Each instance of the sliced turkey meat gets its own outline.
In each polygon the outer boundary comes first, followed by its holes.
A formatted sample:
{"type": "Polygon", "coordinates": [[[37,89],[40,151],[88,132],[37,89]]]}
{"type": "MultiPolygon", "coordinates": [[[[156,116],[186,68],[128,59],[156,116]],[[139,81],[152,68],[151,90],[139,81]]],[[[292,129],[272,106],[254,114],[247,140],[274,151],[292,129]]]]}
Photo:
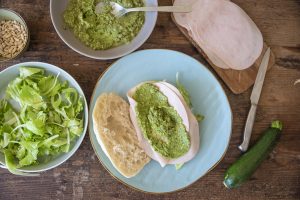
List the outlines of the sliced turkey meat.
{"type": "Polygon", "coordinates": [[[197,121],[195,117],[192,113],[190,109],[185,102],[182,96],[176,87],[172,86],[172,85],[165,82],[152,82],[153,85],[157,86],[164,95],[168,97],[168,101],[171,106],[176,110],[182,119],[190,138],[190,148],[188,152],[182,156],[176,159],[169,159],[162,156],[159,153],[155,152],[149,143],[144,137],[142,131],[139,127],[137,120],[135,111],[135,107],[137,103],[135,101],[132,97],[136,90],[141,84],[133,88],[129,91],[127,95],[129,100],[130,106],[130,116],[133,124],[136,130],[137,136],[141,146],[144,150],[148,156],[157,161],[163,168],[167,164],[181,164],[186,162],[190,160],[197,154],[199,147],[200,140],[199,137],[199,126],[197,121]]]}
{"type": "Polygon", "coordinates": [[[238,70],[242,70],[251,66],[261,54],[263,47],[263,39],[260,31],[250,17],[239,7],[235,4],[227,0],[203,0],[193,1],[175,0],[174,5],[180,5],[189,3],[193,3],[193,11],[189,13],[174,13],[175,21],[181,26],[187,29],[190,35],[196,43],[200,46],[211,61],[217,66],[223,68],[230,68],[238,70]]]}

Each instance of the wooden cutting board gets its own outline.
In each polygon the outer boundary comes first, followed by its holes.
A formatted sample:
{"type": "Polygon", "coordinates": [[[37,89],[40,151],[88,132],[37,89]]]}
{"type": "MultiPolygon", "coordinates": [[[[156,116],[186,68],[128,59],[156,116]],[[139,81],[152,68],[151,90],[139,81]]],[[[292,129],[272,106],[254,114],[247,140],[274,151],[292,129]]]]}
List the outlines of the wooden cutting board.
{"type": "MultiPolygon", "coordinates": [[[[262,53],[260,56],[252,66],[244,70],[223,69],[218,67],[212,63],[206,55],[201,48],[193,39],[188,33],[188,31],[184,28],[177,24],[173,15],[172,13],[172,19],[178,28],[186,37],[193,45],[198,51],[202,55],[221,78],[234,94],[239,94],[244,92],[254,84],[258,70],[259,67],[262,59],[266,50],[267,50],[268,46],[265,42],[264,45],[262,53]]],[[[274,65],[275,61],[275,57],[273,52],[271,51],[270,61],[269,62],[268,69],[269,69],[274,65]]]]}

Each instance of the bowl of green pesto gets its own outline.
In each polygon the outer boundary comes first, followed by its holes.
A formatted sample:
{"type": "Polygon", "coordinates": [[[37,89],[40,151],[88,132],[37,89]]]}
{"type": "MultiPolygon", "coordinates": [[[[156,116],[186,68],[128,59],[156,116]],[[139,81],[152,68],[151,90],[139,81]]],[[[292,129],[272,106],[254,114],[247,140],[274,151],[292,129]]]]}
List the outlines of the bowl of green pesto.
{"type": "MultiPolygon", "coordinates": [[[[100,2],[108,3],[110,0],[50,0],[50,10],[52,22],[56,31],[60,37],[70,48],[79,53],[90,58],[106,60],[121,57],[132,52],[141,46],[148,38],[151,34],[155,26],[157,17],[157,12],[135,12],[129,13],[122,17],[116,18],[111,12],[111,7],[107,4],[101,13],[95,13],[95,6],[100,2]]],[[[150,6],[157,6],[157,0],[113,0],[116,2],[127,8],[133,7],[150,6]]]]}

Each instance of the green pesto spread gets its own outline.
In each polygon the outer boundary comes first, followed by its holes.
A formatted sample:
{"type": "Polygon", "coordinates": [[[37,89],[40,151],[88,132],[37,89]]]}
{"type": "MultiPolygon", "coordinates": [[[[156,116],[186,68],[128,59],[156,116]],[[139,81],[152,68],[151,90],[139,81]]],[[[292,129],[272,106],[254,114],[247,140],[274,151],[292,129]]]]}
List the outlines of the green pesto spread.
{"type": "Polygon", "coordinates": [[[190,143],[189,136],[186,130],[181,118],[177,112],[173,107],[169,105],[167,97],[162,93],[161,93],[157,87],[149,83],[145,83],[138,88],[133,96],[133,98],[137,103],[135,110],[137,114],[137,120],[145,138],[147,139],[156,152],[160,153],[163,157],[172,159],[177,158],[187,153],[190,147],[190,143]]]}
{"type": "MultiPolygon", "coordinates": [[[[145,20],[145,16],[143,12],[133,12],[129,13],[122,17],[117,18],[111,13],[112,7],[108,4],[106,5],[101,13],[97,14],[95,12],[95,6],[100,2],[110,3],[110,0],[70,0],[66,9],[63,15],[64,20],[68,28],[73,31],[76,37],[87,46],[95,50],[103,50],[119,46],[128,43],[135,38],[141,29],[143,25],[145,20]]],[[[135,7],[139,7],[144,5],[143,0],[114,0],[114,2],[118,3],[126,8],[135,7]]]]}

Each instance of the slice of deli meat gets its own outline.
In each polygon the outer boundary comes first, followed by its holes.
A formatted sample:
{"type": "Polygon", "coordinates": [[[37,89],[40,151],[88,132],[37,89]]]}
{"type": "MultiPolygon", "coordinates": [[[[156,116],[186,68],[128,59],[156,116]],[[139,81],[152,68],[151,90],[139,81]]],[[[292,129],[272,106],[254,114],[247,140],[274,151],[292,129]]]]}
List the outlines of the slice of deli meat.
{"type": "Polygon", "coordinates": [[[155,83],[160,89],[161,92],[166,95],[168,93],[164,93],[164,91],[160,88],[163,88],[163,86],[167,86],[172,92],[174,92],[183,104],[188,115],[189,123],[189,129],[190,143],[191,145],[189,151],[183,156],[176,159],[170,160],[169,160],[168,164],[179,164],[184,163],[190,160],[198,153],[200,141],[199,129],[199,125],[197,120],[196,118],[189,107],[186,103],[183,97],[177,88],[171,84],[164,81],[155,83]]]}
{"type": "MultiPolygon", "coordinates": [[[[175,0],[174,2],[174,6],[188,5],[192,5],[193,11],[189,13],[173,13],[175,20],[179,25],[189,30],[190,30],[191,27],[190,26],[191,22],[198,22],[202,20],[206,20],[207,17],[205,16],[209,14],[208,10],[212,10],[218,2],[219,1],[225,1],[223,0],[175,0]],[[197,5],[198,5],[201,4],[201,10],[206,10],[207,12],[201,12],[200,14],[200,10],[197,10],[197,5]]],[[[226,0],[228,1],[230,0],[226,0]]]]}
{"type": "MultiPolygon", "coordinates": [[[[185,16],[174,14],[176,22],[185,28],[188,27],[190,36],[195,40],[207,55],[212,62],[216,65],[223,68],[230,68],[238,70],[242,70],[251,66],[261,54],[263,47],[263,39],[261,33],[255,24],[247,14],[239,7],[235,4],[227,0],[198,0],[193,5],[193,12],[185,14],[185,16]],[[184,23],[189,25],[183,25],[184,23]]],[[[174,5],[181,3],[182,0],[176,0],[174,5]]]]}
{"type": "Polygon", "coordinates": [[[263,48],[263,39],[261,33],[255,24],[243,10],[233,3],[228,1],[222,1],[216,0],[220,2],[213,12],[210,16],[205,23],[200,23],[192,25],[192,29],[196,29],[198,33],[198,37],[194,39],[197,41],[200,37],[205,43],[205,47],[209,49],[217,55],[225,63],[232,68],[238,70],[246,69],[252,65],[260,55],[263,48]]]}
{"type": "Polygon", "coordinates": [[[197,44],[199,45],[204,52],[205,54],[213,64],[221,68],[226,69],[230,69],[230,65],[229,67],[216,53],[212,51],[208,48],[206,47],[205,42],[201,40],[202,39],[198,37],[199,32],[198,34],[197,30],[191,29],[190,31],[190,35],[194,38],[198,38],[197,44]]]}
{"type": "MultiPolygon", "coordinates": [[[[190,19],[189,18],[189,13],[174,13],[174,17],[176,21],[179,25],[183,27],[189,31],[190,29],[190,25],[191,24],[187,23],[190,19]]],[[[188,5],[192,5],[192,6],[198,1],[196,0],[175,0],[174,2],[174,6],[188,5]]]]}
{"type": "Polygon", "coordinates": [[[143,148],[147,155],[158,162],[163,168],[167,164],[179,164],[184,163],[190,160],[197,154],[199,147],[200,140],[199,139],[199,128],[198,123],[191,111],[187,106],[178,90],[173,86],[178,92],[181,97],[165,84],[162,84],[166,82],[158,82],[153,84],[159,88],[162,93],[168,97],[172,97],[173,101],[181,101],[174,104],[170,102],[170,105],[175,106],[183,104],[188,116],[189,128],[189,133],[191,145],[189,151],[184,155],[176,159],[169,159],[165,158],[158,153],[154,151],[149,142],[145,139],[141,130],[139,127],[136,117],[135,108],[136,104],[135,100],[131,98],[135,91],[138,86],[130,90],[127,95],[128,97],[131,109],[130,110],[130,116],[133,124],[136,130],[138,139],[142,148],[143,148]]]}
{"type": "MultiPolygon", "coordinates": [[[[224,69],[229,69],[230,67],[219,58],[214,52],[207,48],[204,41],[199,36],[198,30],[197,29],[193,29],[191,28],[198,24],[205,23],[205,20],[210,17],[208,15],[212,13],[213,9],[218,5],[218,1],[222,1],[220,0],[200,0],[201,2],[202,9],[208,11],[206,12],[196,12],[194,11],[190,13],[174,13],[174,17],[177,23],[188,31],[190,36],[193,38],[197,38],[197,41],[194,39],[197,43],[202,49],[208,58],[217,66],[224,69]]],[[[194,3],[200,3],[196,1],[198,0],[187,0],[189,1],[181,0],[177,0],[173,3],[177,6],[181,5],[192,4],[194,8],[194,3]]]]}
{"type": "Polygon", "coordinates": [[[146,139],[145,139],[141,130],[139,127],[136,117],[135,109],[136,102],[132,99],[129,96],[128,98],[130,102],[134,102],[130,107],[130,116],[132,123],[135,128],[136,132],[139,142],[140,146],[144,151],[151,159],[155,160],[163,167],[168,163],[167,160],[160,155],[156,152],[153,149],[146,139]]]}
{"type": "Polygon", "coordinates": [[[156,152],[153,149],[146,139],[145,139],[141,129],[140,130],[136,116],[135,108],[137,103],[132,97],[135,93],[138,87],[146,83],[150,83],[153,81],[147,81],[139,84],[128,91],[127,95],[128,101],[129,99],[130,111],[130,115],[131,121],[136,131],[136,132],[140,147],[144,150],[147,155],[154,160],[155,160],[163,167],[167,164],[167,160],[165,159],[156,152]]]}

